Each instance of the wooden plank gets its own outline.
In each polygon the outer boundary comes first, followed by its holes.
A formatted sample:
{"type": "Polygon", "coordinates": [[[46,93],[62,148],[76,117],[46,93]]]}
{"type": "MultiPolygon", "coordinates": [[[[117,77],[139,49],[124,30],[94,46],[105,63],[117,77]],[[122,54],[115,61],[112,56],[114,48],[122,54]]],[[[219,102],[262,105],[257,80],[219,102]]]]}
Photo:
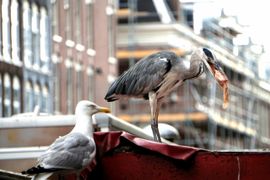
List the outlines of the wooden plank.
{"type": "MultiPolygon", "coordinates": [[[[196,112],[192,113],[187,113],[189,114],[183,113],[165,114],[160,114],[159,117],[159,122],[166,122],[179,121],[183,121],[190,120],[199,122],[202,121],[206,121],[208,118],[207,114],[200,112],[196,112]]],[[[131,115],[128,114],[120,114],[118,117],[128,122],[132,122],[136,121],[143,122],[149,122],[150,118],[150,114],[131,115]]]]}
{"type": "MultiPolygon", "coordinates": [[[[127,50],[118,50],[116,54],[117,58],[120,59],[127,59],[131,57],[139,59],[148,55],[155,53],[162,50],[158,49],[143,49],[141,50],[131,50],[133,51],[127,50]]],[[[181,56],[185,55],[186,51],[185,51],[181,49],[176,48],[172,48],[167,50],[175,52],[178,56],[181,56]]]]}

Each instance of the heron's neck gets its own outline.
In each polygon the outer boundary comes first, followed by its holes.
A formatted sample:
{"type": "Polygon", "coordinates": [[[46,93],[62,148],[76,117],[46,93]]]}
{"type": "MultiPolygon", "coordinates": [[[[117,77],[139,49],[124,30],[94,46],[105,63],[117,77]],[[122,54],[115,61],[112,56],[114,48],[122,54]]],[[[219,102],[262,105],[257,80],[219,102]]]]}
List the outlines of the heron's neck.
{"type": "Polygon", "coordinates": [[[75,127],[73,128],[71,132],[78,132],[90,137],[94,136],[93,135],[93,134],[92,117],[90,117],[86,115],[82,115],[78,116],[77,115],[75,116],[76,122],[75,127]]]}
{"type": "Polygon", "coordinates": [[[201,73],[202,73],[203,69],[201,69],[201,65],[203,62],[200,57],[196,54],[193,54],[191,57],[190,61],[190,65],[186,70],[184,74],[185,78],[184,76],[185,79],[190,79],[198,77],[201,73]]]}

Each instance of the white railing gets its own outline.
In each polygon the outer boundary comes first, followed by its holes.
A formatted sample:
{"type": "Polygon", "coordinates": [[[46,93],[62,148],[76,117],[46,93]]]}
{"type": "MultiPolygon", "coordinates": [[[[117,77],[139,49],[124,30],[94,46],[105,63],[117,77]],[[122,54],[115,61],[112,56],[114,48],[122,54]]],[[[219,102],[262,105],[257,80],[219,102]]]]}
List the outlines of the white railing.
{"type": "Polygon", "coordinates": [[[45,127],[49,127],[68,126],[72,126],[75,124],[74,115],[45,115],[43,116],[15,116],[3,118],[0,118],[0,129],[20,128],[28,128],[45,127]]]}
{"type": "MultiPolygon", "coordinates": [[[[23,128],[29,128],[48,127],[71,126],[75,125],[74,115],[51,115],[49,116],[31,116],[27,117],[17,116],[5,118],[0,118],[0,129],[23,128]]],[[[112,127],[132,134],[138,137],[150,140],[154,139],[140,128],[121,119],[120,119],[113,115],[109,114],[98,114],[94,116],[94,122],[98,127],[108,129],[108,127],[112,127]]],[[[39,147],[37,146],[35,147],[27,147],[5,148],[0,148],[0,160],[17,159],[27,159],[36,158],[42,154],[47,148],[47,146],[43,146],[39,147]]],[[[174,144],[164,139],[162,137],[162,142],[169,144],[174,144]]]]}

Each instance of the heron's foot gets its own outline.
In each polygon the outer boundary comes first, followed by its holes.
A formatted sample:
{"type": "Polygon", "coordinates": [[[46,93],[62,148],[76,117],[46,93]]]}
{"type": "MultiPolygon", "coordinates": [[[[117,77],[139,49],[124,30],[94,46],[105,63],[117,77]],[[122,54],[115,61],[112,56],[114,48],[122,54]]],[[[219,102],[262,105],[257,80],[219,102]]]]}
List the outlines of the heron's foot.
{"type": "Polygon", "coordinates": [[[155,120],[152,120],[151,123],[152,132],[153,132],[154,141],[158,142],[162,142],[161,139],[158,127],[158,122],[157,124],[155,120]]]}

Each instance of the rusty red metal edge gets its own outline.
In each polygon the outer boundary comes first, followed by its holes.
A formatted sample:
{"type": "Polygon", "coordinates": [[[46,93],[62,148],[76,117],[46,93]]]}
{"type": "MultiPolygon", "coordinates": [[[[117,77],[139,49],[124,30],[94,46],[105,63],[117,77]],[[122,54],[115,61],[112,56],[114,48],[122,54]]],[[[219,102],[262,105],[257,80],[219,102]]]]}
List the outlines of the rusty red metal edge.
{"type": "MultiPolygon", "coordinates": [[[[94,137],[97,145],[98,158],[96,166],[90,165],[80,174],[83,179],[153,179],[157,180],[162,179],[216,179],[220,180],[225,179],[270,179],[270,172],[268,169],[270,166],[270,151],[242,151],[232,152],[228,151],[224,152],[220,151],[210,151],[187,146],[169,145],[157,143],[139,138],[127,133],[119,132],[110,132],[106,133],[95,133],[94,137]],[[124,149],[123,146],[127,146],[127,141],[132,150],[139,148],[143,151],[132,151],[124,149]]],[[[75,176],[68,176],[68,179],[74,179],[75,176]]]]}

